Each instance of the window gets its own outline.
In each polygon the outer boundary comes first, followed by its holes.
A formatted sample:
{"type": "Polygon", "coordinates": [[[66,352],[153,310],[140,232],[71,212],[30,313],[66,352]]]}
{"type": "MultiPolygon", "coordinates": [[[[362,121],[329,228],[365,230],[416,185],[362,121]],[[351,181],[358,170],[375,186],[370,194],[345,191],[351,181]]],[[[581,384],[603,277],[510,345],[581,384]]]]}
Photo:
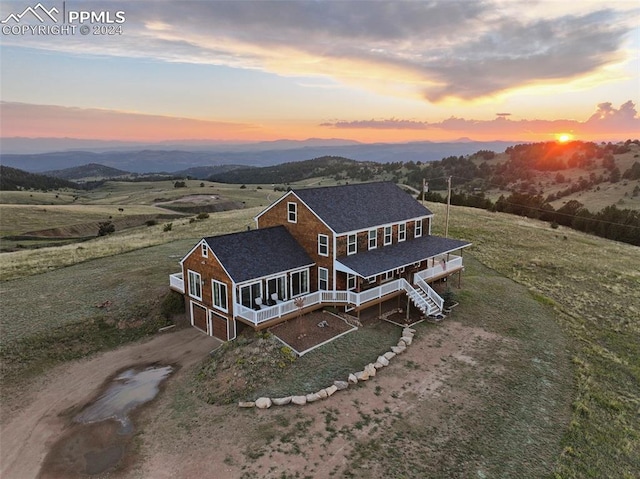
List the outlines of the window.
{"type": "Polygon", "coordinates": [[[206,243],[202,243],[201,246],[201,253],[202,257],[208,258],[208,249],[206,243]]]}
{"type": "Polygon", "coordinates": [[[291,297],[298,296],[309,292],[308,279],[309,270],[303,270],[291,274],[291,297]]]}
{"type": "Polygon", "coordinates": [[[416,220],[415,223],[414,237],[417,238],[422,236],[422,220],[416,220]]]}
{"type": "Polygon", "coordinates": [[[213,306],[217,309],[227,312],[228,311],[227,300],[227,288],[226,284],[220,282],[212,279],[212,296],[213,306]]]}
{"type": "Polygon", "coordinates": [[[288,202],[287,204],[288,216],[288,222],[295,223],[297,222],[297,203],[292,202],[288,202]]]}
{"type": "Polygon", "coordinates": [[[278,277],[267,279],[267,300],[272,302],[275,298],[272,296],[275,294],[278,300],[286,300],[287,296],[286,285],[286,276],[278,276],[278,277]]]}
{"type": "Polygon", "coordinates": [[[355,234],[349,234],[347,238],[347,255],[355,254],[357,251],[357,235],[355,234]]]}
{"type": "Polygon", "coordinates": [[[200,274],[192,271],[188,270],[189,294],[190,296],[200,300],[202,299],[201,284],[201,278],[200,274]]]}
{"type": "Polygon", "coordinates": [[[401,242],[406,240],[406,223],[400,223],[398,226],[398,242],[401,242]]]}
{"type": "Polygon", "coordinates": [[[261,298],[262,294],[262,288],[260,282],[256,282],[251,284],[240,287],[240,301],[243,306],[250,308],[258,308],[254,301],[258,298],[261,298]]]}
{"type": "Polygon", "coordinates": [[[386,226],[384,229],[384,245],[388,245],[392,243],[392,226],[386,226]]]}
{"type": "Polygon", "coordinates": [[[318,289],[321,290],[328,290],[329,288],[329,278],[328,269],[320,267],[318,269],[318,289]]]}
{"type": "Polygon", "coordinates": [[[319,234],[318,237],[318,254],[322,256],[329,256],[329,238],[328,236],[323,234],[319,234]]]}
{"type": "Polygon", "coordinates": [[[368,248],[369,250],[376,249],[377,245],[377,231],[378,230],[374,229],[373,230],[369,230],[368,235],[368,248]]]}
{"type": "Polygon", "coordinates": [[[356,289],[356,275],[351,274],[347,274],[347,288],[348,290],[352,290],[356,289]]]}

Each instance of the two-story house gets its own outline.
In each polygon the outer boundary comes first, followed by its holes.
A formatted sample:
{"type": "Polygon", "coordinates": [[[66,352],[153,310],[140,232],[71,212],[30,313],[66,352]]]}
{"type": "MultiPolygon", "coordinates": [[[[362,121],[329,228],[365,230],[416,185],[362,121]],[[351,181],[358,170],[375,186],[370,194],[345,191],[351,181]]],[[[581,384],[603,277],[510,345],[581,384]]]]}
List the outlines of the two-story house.
{"type": "Polygon", "coordinates": [[[354,314],[399,295],[404,295],[426,315],[441,312],[444,301],[428,284],[463,270],[462,257],[453,253],[470,245],[468,242],[431,235],[432,212],[393,183],[383,182],[291,190],[255,217],[258,229],[204,238],[181,260],[182,272],[170,276],[170,287],[184,294],[192,325],[211,335],[227,340],[235,339],[238,322],[262,329],[309,311],[329,305],[339,307],[354,314]]]}

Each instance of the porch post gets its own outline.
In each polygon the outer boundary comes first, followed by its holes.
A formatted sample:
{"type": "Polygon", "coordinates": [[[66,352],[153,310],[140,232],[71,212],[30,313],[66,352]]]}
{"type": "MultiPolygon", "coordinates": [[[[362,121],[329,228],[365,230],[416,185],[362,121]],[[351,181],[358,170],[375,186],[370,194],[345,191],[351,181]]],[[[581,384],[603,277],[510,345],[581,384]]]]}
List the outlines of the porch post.
{"type": "Polygon", "coordinates": [[[407,303],[406,314],[406,318],[407,324],[409,321],[409,317],[410,299],[408,293],[407,296],[407,303]]]}

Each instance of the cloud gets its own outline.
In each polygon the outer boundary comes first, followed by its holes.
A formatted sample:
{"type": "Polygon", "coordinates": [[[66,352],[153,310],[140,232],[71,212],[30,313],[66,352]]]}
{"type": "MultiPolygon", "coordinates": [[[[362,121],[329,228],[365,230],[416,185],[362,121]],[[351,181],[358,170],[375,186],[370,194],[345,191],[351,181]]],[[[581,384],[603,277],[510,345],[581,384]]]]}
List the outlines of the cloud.
{"type": "Polygon", "coordinates": [[[492,136],[496,138],[516,138],[525,139],[530,136],[550,135],[560,132],[573,132],[578,139],[582,135],[602,136],[604,134],[609,134],[637,136],[637,132],[640,131],[640,118],[632,101],[628,101],[617,109],[610,103],[602,103],[598,105],[595,113],[584,122],[563,119],[557,120],[510,120],[510,113],[498,113],[496,118],[492,120],[478,120],[453,117],[437,122],[430,122],[413,120],[389,119],[342,121],[324,122],[319,126],[337,129],[386,129],[390,130],[421,129],[432,131],[446,132],[482,137],[492,136]]]}
{"type": "Polygon", "coordinates": [[[152,115],[101,109],[88,109],[47,105],[38,105],[13,102],[0,102],[0,119],[3,125],[2,132],[3,137],[29,137],[40,131],[38,136],[57,137],[69,137],[81,139],[142,141],[197,139],[210,139],[251,138],[258,128],[254,125],[152,115]]]}
{"type": "Polygon", "coordinates": [[[204,63],[268,71],[282,75],[325,76],[350,85],[356,85],[395,94],[408,92],[432,102],[453,98],[473,100],[544,82],[559,83],[597,73],[601,68],[625,59],[625,40],[637,24],[638,10],[628,1],[603,10],[597,2],[582,3],[578,11],[544,3],[536,9],[528,2],[501,2],[485,0],[468,0],[425,2],[367,2],[365,9],[362,2],[310,1],[267,1],[168,2],[128,2],[120,5],[126,10],[125,33],[117,38],[95,38],[73,37],[64,39],[40,37],[2,38],[6,45],[19,40],[21,46],[71,51],[75,53],[148,58],[171,62],[204,63]]]}
{"type": "Polygon", "coordinates": [[[379,129],[402,130],[423,130],[428,128],[429,124],[426,122],[411,120],[394,119],[378,120],[374,120],[338,121],[333,123],[327,122],[320,124],[320,126],[332,127],[339,129],[379,129]]]}

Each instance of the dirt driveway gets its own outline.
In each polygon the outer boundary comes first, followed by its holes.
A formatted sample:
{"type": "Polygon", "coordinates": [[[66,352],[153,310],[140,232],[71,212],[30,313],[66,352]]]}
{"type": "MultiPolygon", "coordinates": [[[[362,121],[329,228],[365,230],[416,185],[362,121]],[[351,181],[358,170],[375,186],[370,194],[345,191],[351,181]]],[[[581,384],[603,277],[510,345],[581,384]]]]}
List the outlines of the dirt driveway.
{"type": "Polygon", "coordinates": [[[176,372],[169,378],[170,382],[181,374],[181,370],[186,369],[200,361],[212,350],[221,344],[219,340],[205,335],[192,328],[161,334],[150,339],[97,355],[91,359],[78,361],[60,366],[15,394],[2,405],[2,422],[0,428],[0,476],[4,479],[20,479],[36,477],[49,450],[64,433],[69,425],[69,412],[77,410],[93,399],[104,382],[122,369],[138,365],[155,363],[176,365],[176,372]]]}

